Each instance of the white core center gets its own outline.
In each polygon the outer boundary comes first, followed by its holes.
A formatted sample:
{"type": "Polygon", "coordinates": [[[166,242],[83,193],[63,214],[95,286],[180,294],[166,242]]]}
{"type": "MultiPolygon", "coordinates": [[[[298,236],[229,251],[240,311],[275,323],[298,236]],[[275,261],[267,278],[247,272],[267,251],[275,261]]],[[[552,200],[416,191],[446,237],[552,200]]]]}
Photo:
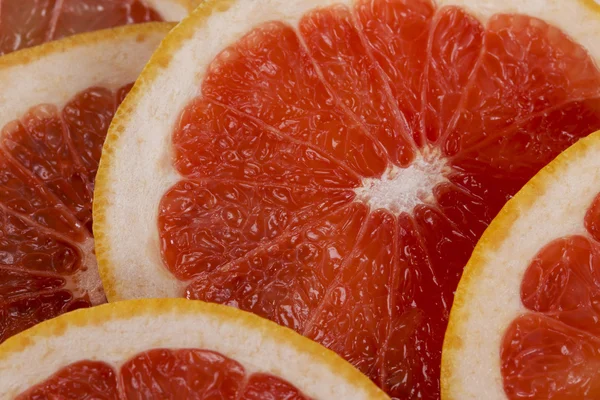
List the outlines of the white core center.
{"type": "Polygon", "coordinates": [[[397,215],[404,212],[411,213],[418,204],[435,203],[433,191],[438,184],[448,181],[447,177],[451,169],[442,157],[424,157],[419,154],[408,168],[393,166],[387,169],[380,178],[363,178],[363,185],[355,190],[358,200],[365,203],[373,209],[384,208],[397,215]]]}

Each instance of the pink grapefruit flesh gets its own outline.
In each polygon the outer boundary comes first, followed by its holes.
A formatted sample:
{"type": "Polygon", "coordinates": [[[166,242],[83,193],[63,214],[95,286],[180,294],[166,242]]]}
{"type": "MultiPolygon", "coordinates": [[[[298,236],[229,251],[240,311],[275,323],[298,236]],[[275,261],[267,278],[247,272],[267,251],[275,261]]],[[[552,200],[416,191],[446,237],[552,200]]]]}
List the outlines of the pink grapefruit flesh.
{"type": "Polygon", "coordinates": [[[260,25],[220,53],[208,68],[199,96],[185,108],[173,136],[174,164],[182,177],[161,199],[158,222],[163,259],[168,269],[186,285],[186,297],[239,307],[288,326],[341,354],[395,398],[437,398],[442,343],[457,282],[477,240],[501,207],[542,167],[578,139],[600,128],[600,72],[586,51],[558,29],[541,20],[522,15],[493,15],[485,25],[460,7],[439,7],[426,0],[361,0],[352,9],[342,6],[315,9],[301,18],[298,31],[281,21],[260,25]]]}
{"type": "Polygon", "coordinates": [[[92,305],[93,299],[78,287],[78,276],[88,268],[83,261],[92,237],[92,197],[95,177],[105,136],[116,109],[131,86],[127,85],[115,92],[101,87],[91,87],[74,96],[62,109],[49,105],[37,105],[19,120],[6,124],[0,136],[0,258],[0,342],[13,335],[42,321],[74,309],[92,305]]]}
{"type": "Polygon", "coordinates": [[[600,361],[600,307],[600,243],[598,233],[600,195],[598,195],[588,210],[584,222],[587,232],[587,236],[579,235],[560,238],[550,243],[538,253],[525,272],[521,288],[521,302],[530,311],[514,320],[507,330],[501,347],[502,370],[505,391],[510,399],[531,398],[568,399],[579,398],[592,398],[600,396],[599,374],[597,366],[600,361]]]}
{"type": "Polygon", "coordinates": [[[155,10],[138,0],[1,0],[0,5],[0,55],[79,33],[119,26],[128,24],[163,20],[155,10]]]}

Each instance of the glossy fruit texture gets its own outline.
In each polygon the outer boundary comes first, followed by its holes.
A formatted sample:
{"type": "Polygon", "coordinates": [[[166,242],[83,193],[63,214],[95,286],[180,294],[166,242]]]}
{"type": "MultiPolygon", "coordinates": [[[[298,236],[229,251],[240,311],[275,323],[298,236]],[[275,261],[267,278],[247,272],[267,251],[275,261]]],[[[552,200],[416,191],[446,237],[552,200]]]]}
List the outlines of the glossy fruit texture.
{"type": "Polygon", "coordinates": [[[308,399],[296,388],[287,382],[272,375],[260,373],[248,373],[241,364],[216,352],[197,349],[153,349],[137,355],[125,362],[118,370],[101,361],[80,361],[63,368],[51,377],[18,396],[16,400],[26,400],[58,398],[72,399],[133,400],[175,399],[198,400],[218,399],[229,400],[258,400],[271,399],[304,400],[308,399]]]}
{"type": "Polygon", "coordinates": [[[476,241],[499,210],[538,170],[575,141],[600,128],[600,73],[585,50],[557,29],[538,19],[517,15],[493,15],[485,25],[464,10],[454,7],[437,8],[427,0],[361,0],[351,9],[341,6],[317,9],[302,16],[298,31],[282,22],[270,22],[256,28],[221,53],[209,67],[198,96],[184,110],[173,136],[174,166],[183,177],[161,199],[158,223],[166,268],[187,284],[186,297],[240,307],[289,327],[340,353],[395,398],[438,398],[442,342],[456,286],[476,241]],[[381,199],[393,189],[394,199],[381,199]]]}
{"type": "Polygon", "coordinates": [[[19,120],[6,125],[0,133],[0,342],[13,335],[37,323],[71,310],[104,301],[102,293],[88,293],[86,277],[97,275],[93,253],[92,224],[92,196],[95,177],[105,136],[115,111],[131,86],[127,85],[115,92],[101,87],[91,87],[74,96],[61,110],[52,105],[37,105],[19,120]]]}
{"type": "Polygon", "coordinates": [[[30,47],[78,33],[102,29],[129,24],[162,20],[159,14],[139,0],[2,0],[0,4],[0,55],[24,48],[30,47]]]}
{"type": "Polygon", "coordinates": [[[546,398],[551,399],[596,398],[600,395],[600,373],[597,366],[600,361],[600,239],[598,228],[600,221],[600,194],[588,210],[585,220],[586,234],[561,238],[549,244],[539,252],[526,271],[521,288],[521,299],[525,307],[531,311],[513,321],[506,333],[501,349],[502,367],[505,391],[510,399],[546,398]]]}

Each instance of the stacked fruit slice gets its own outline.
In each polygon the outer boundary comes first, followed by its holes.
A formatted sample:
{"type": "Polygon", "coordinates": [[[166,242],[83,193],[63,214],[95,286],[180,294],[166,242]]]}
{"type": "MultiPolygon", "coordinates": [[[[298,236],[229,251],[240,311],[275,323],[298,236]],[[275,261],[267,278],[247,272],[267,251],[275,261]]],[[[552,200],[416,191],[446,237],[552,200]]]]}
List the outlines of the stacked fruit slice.
{"type": "MultiPolygon", "coordinates": [[[[173,26],[166,23],[152,23],[86,34],[19,51],[0,57],[0,260],[0,343],[10,336],[38,322],[70,310],[104,302],[105,298],[98,275],[93,242],[91,208],[95,176],[105,135],[116,109],[160,41],[173,26]]],[[[192,7],[191,3],[162,0],[148,2],[100,0],[85,1],[73,0],[39,1],[0,1],[0,55],[84,31],[154,20],[180,20],[192,7]]]]}
{"type": "Polygon", "coordinates": [[[0,55],[79,33],[97,30],[124,25],[152,21],[178,21],[186,15],[193,8],[194,2],[185,0],[32,0],[3,0],[0,4],[0,55]]]}
{"type": "Polygon", "coordinates": [[[268,2],[206,1],[163,42],[112,125],[103,154],[96,193],[95,226],[100,267],[109,299],[178,296],[236,306],[290,327],[338,352],[396,398],[436,398],[439,394],[439,372],[442,343],[456,285],[478,238],[505,202],[542,167],[575,141],[600,128],[599,15],[592,3],[574,1],[567,7],[558,2],[486,1],[438,1],[436,5],[427,0],[287,1],[268,2]]]}
{"type": "Polygon", "coordinates": [[[520,399],[524,398],[547,399],[591,399],[600,397],[600,373],[597,367],[600,348],[599,326],[600,270],[600,131],[577,144],[561,155],[534,178],[510,201],[490,226],[475,250],[459,286],[444,347],[443,382],[447,398],[468,399],[520,399]]]}
{"type": "Polygon", "coordinates": [[[91,209],[94,180],[106,132],[118,105],[160,41],[173,26],[167,23],[152,23],[81,35],[0,57],[0,127],[0,295],[0,341],[38,322],[70,310],[104,302],[105,298],[98,273],[94,252],[91,209]]]}
{"type": "Polygon", "coordinates": [[[79,310],[41,324],[7,341],[0,349],[0,391],[4,398],[32,399],[202,399],[245,400],[278,399],[301,400],[313,399],[384,400],[389,398],[364,376],[335,354],[289,330],[250,314],[226,307],[182,300],[141,300],[104,305],[88,310],[79,310]]]}

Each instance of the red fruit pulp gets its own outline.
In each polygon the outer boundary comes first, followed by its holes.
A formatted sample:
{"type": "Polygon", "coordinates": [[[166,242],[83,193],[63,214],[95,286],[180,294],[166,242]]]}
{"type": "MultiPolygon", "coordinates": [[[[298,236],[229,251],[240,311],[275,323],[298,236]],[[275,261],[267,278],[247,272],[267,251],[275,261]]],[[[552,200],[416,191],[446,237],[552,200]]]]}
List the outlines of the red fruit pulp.
{"type": "Polygon", "coordinates": [[[442,342],[456,286],[476,241],[499,210],[536,172],[572,143],[600,128],[600,72],[585,50],[556,28],[531,16],[495,15],[484,24],[464,10],[456,7],[437,8],[429,0],[361,0],[352,8],[341,6],[316,9],[303,16],[297,29],[277,21],[257,27],[223,51],[209,66],[198,97],[185,108],[173,136],[174,165],[183,177],[161,200],[158,223],[165,266],[187,285],[186,297],[236,306],[283,324],[333,349],[363,371],[394,398],[439,398],[439,379],[442,342]]]}
{"type": "Polygon", "coordinates": [[[0,5],[0,55],[79,33],[109,28],[128,24],[162,20],[160,15],[154,10],[138,0],[1,0],[0,5]]]}
{"type": "Polygon", "coordinates": [[[37,105],[19,120],[7,124],[0,133],[0,342],[37,323],[74,309],[105,301],[101,287],[83,287],[87,277],[95,277],[99,285],[93,252],[92,223],[92,194],[102,146],[112,117],[131,85],[127,85],[116,91],[95,87],[89,88],[76,95],[60,110],[52,105],[37,105]]]}
{"type": "Polygon", "coordinates": [[[82,360],[63,368],[51,377],[18,396],[16,400],[28,400],[52,398],[120,400],[184,399],[195,400],[221,399],[226,400],[254,400],[271,399],[308,400],[297,388],[285,381],[272,375],[260,373],[248,373],[241,364],[216,352],[197,349],[154,349],[139,354],[128,360],[118,369],[101,361],[82,360]]]}
{"type": "Polygon", "coordinates": [[[597,228],[600,221],[600,195],[598,195],[588,210],[584,223],[587,231],[585,235],[572,236],[555,240],[540,251],[527,269],[522,281],[521,298],[524,306],[531,312],[517,318],[508,329],[501,348],[502,369],[505,391],[510,399],[535,398],[561,399],[596,398],[600,396],[600,309],[600,239],[597,228]]]}

